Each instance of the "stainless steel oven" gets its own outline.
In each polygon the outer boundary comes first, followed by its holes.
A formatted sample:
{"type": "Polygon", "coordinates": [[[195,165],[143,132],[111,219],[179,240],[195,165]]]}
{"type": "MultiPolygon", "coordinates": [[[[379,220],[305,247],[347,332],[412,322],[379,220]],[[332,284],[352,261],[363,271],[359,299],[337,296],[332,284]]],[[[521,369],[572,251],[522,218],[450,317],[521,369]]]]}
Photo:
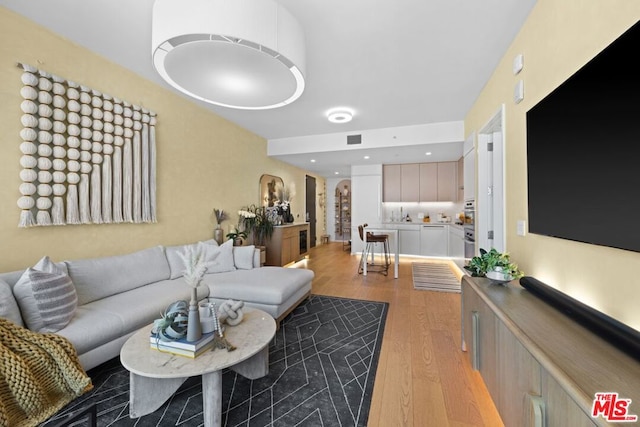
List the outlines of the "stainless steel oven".
{"type": "Polygon", "coordinates": [[[464,225],[465,227],[469,226],[474,227],[475,225],[475,200],[466,200],[464,206],[464,225]]]}
{"type": "Polygon", "coordinates": [[[464,255],[465,259],[473,258],[476,254],[475,230],[473,226],[470,227],[466,225],[464,227],[464,255]]]}
{"type": "Polygon", "coordinates": [[[465,258],[470,259],[476,255],[475,228],[475,200],[466,200],[464,206],[464,236],[465,258]]]}

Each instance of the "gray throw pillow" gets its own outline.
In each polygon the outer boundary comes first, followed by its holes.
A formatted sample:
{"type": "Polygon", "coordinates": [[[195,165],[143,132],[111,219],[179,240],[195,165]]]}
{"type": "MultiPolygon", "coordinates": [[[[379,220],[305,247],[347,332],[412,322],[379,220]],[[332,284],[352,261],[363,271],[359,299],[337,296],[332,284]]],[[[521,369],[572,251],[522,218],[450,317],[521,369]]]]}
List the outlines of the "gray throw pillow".
{"type": "Polygon", "coordinates": [[[72,319],[76,311],[78,299],[75,288],[69,276],[59,267],[50,261],[48,257],[44,257],[32,268],[26,270],[13,288],[13,292],[21,311],[23,319],[30,330],[41,332],[56,332],[65,327],[72,319]]]}

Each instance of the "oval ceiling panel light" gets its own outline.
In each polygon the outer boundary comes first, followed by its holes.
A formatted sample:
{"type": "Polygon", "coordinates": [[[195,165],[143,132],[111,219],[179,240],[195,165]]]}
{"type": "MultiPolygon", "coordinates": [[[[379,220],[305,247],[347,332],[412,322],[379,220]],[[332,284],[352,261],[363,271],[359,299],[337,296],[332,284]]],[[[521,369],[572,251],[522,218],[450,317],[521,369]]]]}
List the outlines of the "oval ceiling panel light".
{"type": "Polygon", "coordinates": [[[330,122],[335,123],[346,123],[351,121],[353,117],[353,113],[350,109],[340,108],[338,109],[333,109],[327,112],[327,117],[330,122]]]}
{"type": "Polygon", "coordinates": [[[153,7],[152,36],[152,58],[155,69],[167,83],[185,94],[208,103],[230,108],[256,110],[277,108],[292,103],[302,95],[305,85],[305,58],[304,35],[298,22],[285,8],[272,0],[187,0],[183,1],[167,0],[156,0],[153,7]]]}

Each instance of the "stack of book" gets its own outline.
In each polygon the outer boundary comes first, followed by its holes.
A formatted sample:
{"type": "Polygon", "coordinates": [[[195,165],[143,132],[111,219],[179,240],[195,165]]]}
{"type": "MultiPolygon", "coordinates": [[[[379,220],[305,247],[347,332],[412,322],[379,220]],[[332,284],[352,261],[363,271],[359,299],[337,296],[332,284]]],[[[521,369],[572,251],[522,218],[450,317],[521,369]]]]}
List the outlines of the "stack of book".
{"type": "Polygon", "coordinates": [[[212,348],[214,343],[215,332],[203,334],[199,340],[191,342],[187,341],[185,337],[177,340],[167,341],[163,341],[155,334],[151,333],[150,338],[150,348],[156,350],[186,357],[194,358],[212,348]]]}

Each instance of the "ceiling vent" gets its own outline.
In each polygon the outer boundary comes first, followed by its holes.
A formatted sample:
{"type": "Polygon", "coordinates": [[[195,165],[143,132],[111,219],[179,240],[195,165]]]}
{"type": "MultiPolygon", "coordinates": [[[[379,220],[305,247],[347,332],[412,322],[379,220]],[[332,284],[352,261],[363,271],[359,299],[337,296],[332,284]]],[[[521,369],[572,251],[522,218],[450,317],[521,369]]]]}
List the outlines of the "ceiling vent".
{"type": "Polygon", "coordinates": [[[362,135],[358,134],[360,135],[348,135],[347,138],[347,145],[354,145],[361,144],[362,142],[362,135]]]}

